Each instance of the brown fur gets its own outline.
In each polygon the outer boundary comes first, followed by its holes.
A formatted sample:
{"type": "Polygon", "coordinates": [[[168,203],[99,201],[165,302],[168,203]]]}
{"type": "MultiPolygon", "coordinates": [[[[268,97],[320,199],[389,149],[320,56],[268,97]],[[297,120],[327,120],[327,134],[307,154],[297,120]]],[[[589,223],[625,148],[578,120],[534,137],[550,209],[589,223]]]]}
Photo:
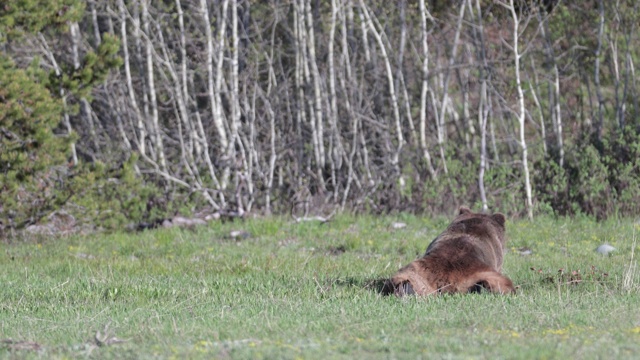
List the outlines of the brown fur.
{"type": "Polygon", "coordinates": [[[505,215],[498,213],[491,215],[475,213],[465,207],[460,207],[458,215],[445,231],[432,241],[423,257],[400,269],[390,280],[389,284],[396,295],[400,296],[413,294],[420,295],[427,295],[441,293],[462,293],[479,292],[485,289],[493,293],[506,294],[515,292],[512,281],[500,273],[502,268],[505,240],[505,215]]]}

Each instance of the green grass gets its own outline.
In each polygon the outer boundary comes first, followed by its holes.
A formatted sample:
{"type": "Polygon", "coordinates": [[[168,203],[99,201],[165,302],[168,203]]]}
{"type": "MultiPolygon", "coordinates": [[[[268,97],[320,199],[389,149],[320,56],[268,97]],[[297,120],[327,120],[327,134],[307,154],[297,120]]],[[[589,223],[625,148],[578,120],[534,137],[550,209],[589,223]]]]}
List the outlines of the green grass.
{"type": "Polygon", "coordinates": [[[402,299],[378,295],[375,280],[392,275],[399,268],[415,258],[447,224],[449,219],[427,219],[404,215],[382,218],[341,216],[328,223],[294,223],[287,219],[273,218],[223,224],[215,223],[195,231],[172,229],[138,233],[35,240],[4,244],[0,262],[0,340],[11,339],[14,343],[0,343],[0,358],[282,358],[286,359],[365,358],[522,358],[640,358],[640,275],[637,270],[629,271],[634,235],[640,228],[630,220],[598,223],[585,219],[541,219],[508,223],[509,242],[503,271],[520,287],[516,296],[473,295],[402,299]],[[594,253],[596,246],[606,241],[618,249],[609,257],[594,253]],[[237,241],[228,237],[231,229],[250,231],[251,237],[237,241]],[[390,226],[393,221],[406,222],[407,227],[396,231],[390,226]],[[522,257],[516,249],[527,246],[534,252],[522,257]],[[106,344],[115,338],[125,342],[106,344]]]}

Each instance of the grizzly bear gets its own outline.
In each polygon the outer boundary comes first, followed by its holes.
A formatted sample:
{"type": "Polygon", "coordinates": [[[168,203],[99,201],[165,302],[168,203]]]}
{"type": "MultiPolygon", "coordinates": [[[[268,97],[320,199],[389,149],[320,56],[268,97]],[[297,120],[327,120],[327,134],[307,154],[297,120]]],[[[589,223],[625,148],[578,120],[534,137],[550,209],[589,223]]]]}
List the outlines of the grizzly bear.
{"type": "Polygon", "coordinates": [[[473,212],[468,208],[460,206],[458,215],[442,234],[434,239],[428,247],[423,257],[400,269],[388,282],[385,287],[387,292],[400,296],[415,294],[424,295],[447,293],[468,293],[479,292],[485,289],[492,293],[506,294],[515,292],[512,281],[500,273],[503,261],[503,251],[505,243],[505,216],[499,212],[492,215],[473,212]]]}

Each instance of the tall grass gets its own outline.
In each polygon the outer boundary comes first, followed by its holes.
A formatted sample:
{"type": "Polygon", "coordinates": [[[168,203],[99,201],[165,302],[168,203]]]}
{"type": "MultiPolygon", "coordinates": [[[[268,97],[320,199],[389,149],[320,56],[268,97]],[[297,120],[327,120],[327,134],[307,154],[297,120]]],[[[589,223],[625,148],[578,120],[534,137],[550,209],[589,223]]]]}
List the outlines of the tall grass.
{"type": "Polygon", "coordinates": [[[629,292],[637,289],[637,285],[635,276],[637,271],[637,263],[634,258],[635,250],[637,244],[637,240],[635,231],[639,224],[634,224],[633,231],[633,240],[630,253],[630,258],[629,263],[624,273],[623,285],[623,289],[629,292]]]}
{"type": "Polygon", "coordinates": [[[640,289],[635,258],[636,236],[633,222],[624,220],[597,223],[586,218],[566,219],[540,218],[532,222],[522,221],[508,224],[509,241],[503,271],[520,287],[516,296],[471,295],[422,298],[382,297],[377,291],[381,278],[387,277],[420,254],[450,220],[399,215],[394,217],[337,217],[328,223],[297,223],[281,218],[260,219],[224,224],[217,223],[194,230],[167,229],[134,234],[118,234],[57,239],[34,239],[4,245],[0,265],[0,357],[53,358],[387,358],[628,358],[640,357],[640,289]],[[605,241],[618,249],[609,256],[602,256],[593,250],[605,241]],[[250,237],[234,238],[229,235],[233,229],[250,232],[250,237]],[[391,223],[401,221],[408,226],[395,230],[391,223]]]}

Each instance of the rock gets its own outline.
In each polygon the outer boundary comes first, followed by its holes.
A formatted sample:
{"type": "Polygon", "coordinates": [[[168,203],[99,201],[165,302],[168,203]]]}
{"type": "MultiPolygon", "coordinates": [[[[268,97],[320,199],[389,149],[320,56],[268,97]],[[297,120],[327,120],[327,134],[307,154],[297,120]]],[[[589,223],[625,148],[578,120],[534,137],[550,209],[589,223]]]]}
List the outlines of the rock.
{"type": "Polygon", "coordinates": [[[532,254],[532,250],[530,248],[526,247],[522,247],[522,248],[517,249],[518,253],[522,256],[528,256],[532,254]]]}
{"type": "Polygon", "coordinates": [[[595,251],[603,255],[607,255],[612,252],[616,250],[614,247],[608,244],[602,244],[595,249],[595,251]]]}
{"type": "Polygon", "coordinates": [[[164,219],[162,222],[162,227],[167,228],[169,228],[173,226],[173,225],[172,221],[168,219],[164,219]]]}
{"type": "Polygon", "coordinates": [[[406,227],[407,225],[406,223],[398,222],[394,222],[391,224],[391,228],[394,229],[402,229],[406,227]]]}
{"type": "Polygon", "coordinates": [[[75,258],[87,260],[92,260],[96,258],[94,255],[83,253],[78,253],[75,256],[77,257],[75,258]]]}
{"type": "Polygon", "coordinates": [[[203,220],[198,218],[188,218],[181,216],[175,216],[171,221],[174,226],[185,227],[193,227],[199,225],[206,225],[206,221],[203,220]]]}
{"type": "Polygon", "coordinates": [[[185,228],[192,228],[199,225],[206,225],[206,221],[202,219],[198,218],[187,218],[179,215],[169,219],[165,219],[160,222],[161,226],[165,228],[170,228],[175,226],[185,228]]]}
{"type": "Polygon", "coordinates": [[[215,213],[205,215],[204,218],[205,221],[208,221],[219,220],[221,216],[219,212],[215,212],[215,213]]]}
{"type": "Polygon", "coordinates": [[[229,233],[229,237],[236,240],[245,239],[251,237],[251,235],[249,232],[242,230],[234,230],[229,233]]]}

